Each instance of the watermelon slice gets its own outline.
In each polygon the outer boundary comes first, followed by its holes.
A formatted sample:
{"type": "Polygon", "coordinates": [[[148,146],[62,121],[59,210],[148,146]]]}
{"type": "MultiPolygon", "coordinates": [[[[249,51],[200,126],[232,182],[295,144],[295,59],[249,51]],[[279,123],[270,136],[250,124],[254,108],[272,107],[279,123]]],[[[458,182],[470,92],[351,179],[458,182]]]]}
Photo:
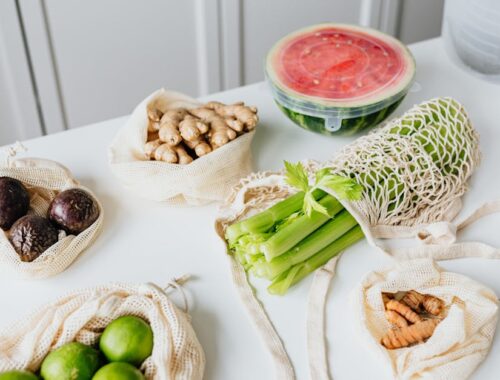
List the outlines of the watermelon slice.
{"type": "Polygon", "coordinates": [[[266,61],[266,77],[278,105],[290,119],[303,128],[328,135],[353,134],[379,124],[394,111],[407,93],[415,77],[415,61],[408,49],[401,42],[381,32],[357,26],[338,24],[321,24],[294,32],[277,42],[268,54],[266,61]]]}

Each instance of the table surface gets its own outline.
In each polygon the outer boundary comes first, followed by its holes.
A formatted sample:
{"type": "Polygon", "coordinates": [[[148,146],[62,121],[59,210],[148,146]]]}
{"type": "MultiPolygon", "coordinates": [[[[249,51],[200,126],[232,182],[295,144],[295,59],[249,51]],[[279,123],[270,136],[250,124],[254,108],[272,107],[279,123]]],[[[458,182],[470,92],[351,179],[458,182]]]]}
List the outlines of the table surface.
{"type": "MultiPolygon", "coordinates": [[[[19,281],[7,272],[0,277],[0,327],[13,322],[37,307],[69,291],[112,281],[167,283],[171,278],[188,273],[195,277],[186,284],[194,327],[206,353],[206,379],[270,379],[274,377],[271,361],[249,320],[232,284],[227,260],[221,244],[213,230],[213,222],[217,213],[217,204],[193,208],[177,208],[140,199],[124,190],[111,174],[107,161],[107,146],[127,118],[119,118],[25,142],[29,156],[52,159],[65,164],[84,185],[94,190],[105,208],[105,221],[102,235],[66,271],[52,278],[39,281],[19,281]]],[[[465,197],[464,215],[484,201],[499,198],[500,178],[498,174],[500,131],[500,87],[478,79],[454,64],[446,54],[442,40],[436,39],[409,46],[417,61],[417,80],[420,90],[409,93],[395,114],[401,114],[415,103],[439,96],[453,96],[465,105],[475,126],[480,133],[483,162],[471,180],[469,193],[465,197]]],[[[361,242],[348,250],[339,261],[327,308],[327,333],[331,373],[335,379],[386,379],[391,377],[389,369],[366,351],[361,337],[355,333],[349,298],[350,292],[366,273],[376,268],[390,264],[390,260],[361,242]]],[[[253,145],[255,170],[278,169],[284,160],[295,161],[306,158],[325,160],[354,138],[333,138],[314,134],[296,127],[279,112],[264,82],[213,95],[208,98],[228,102],[241,100],[258,107],[261,121],[253,145]]],[[[309,378],[307,365],[305,327],[307,293],[311,282],[310,276],[283,297],[269,296],[262,282],[253,280],[258,293],[284,342],[293,362],[299,379],[309,378]]],[[[500,294],[500,262],[481,259],[462,259],[442,263],[443,267],[469,276],[480,281],[500,294]]],[[[490,216],[468,230],[461,238],[481,240],[500,247],[499,216],[490,216]]],[[[474,375],[474,379],[498,379],[499,364],[494,359],[500,355],[500,338],[497,334],[490,354],[474,375]]]]}

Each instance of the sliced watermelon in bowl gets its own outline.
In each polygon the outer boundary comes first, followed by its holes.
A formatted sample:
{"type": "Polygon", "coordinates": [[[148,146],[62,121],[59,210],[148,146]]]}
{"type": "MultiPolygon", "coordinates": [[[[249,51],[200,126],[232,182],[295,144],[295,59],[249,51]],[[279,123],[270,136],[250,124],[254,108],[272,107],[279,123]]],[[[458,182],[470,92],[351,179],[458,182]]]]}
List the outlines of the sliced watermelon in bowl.
{"type": "Polygon", "coordinates": [[[329,135],[350,135],[372,127],[382,122],[395,110],[410,88],[415,76],[415,61],[409,50],[398,40],[381,32],[357,26],[341,24],[321,24],[297,31],[279,40],[269,52],[266,59],[266,77],[276,102],[285,114],[289,118],[302,128],[329,135]]]}

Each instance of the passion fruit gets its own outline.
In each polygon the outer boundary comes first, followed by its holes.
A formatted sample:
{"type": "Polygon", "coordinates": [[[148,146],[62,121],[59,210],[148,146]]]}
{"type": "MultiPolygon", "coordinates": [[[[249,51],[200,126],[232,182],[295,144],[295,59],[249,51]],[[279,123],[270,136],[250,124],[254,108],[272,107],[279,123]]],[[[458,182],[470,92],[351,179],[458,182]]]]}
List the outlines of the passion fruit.
{"type": "Polygon", "coordinates": [[[52,201],[49,207],[48,214],[49,219],[58,226],[69,234],[77,235],[86,229],[96,221],[99,215],[99,208],[95,199],[87,192],[81,189],[74,188],[60,192],[52,201]]]}
{"type": "Polygon", "coordinates": [[[33,261],[43,253],[47,249],[58,241],[59,232],[48,219],[35,215],[26,215],[16,221],[10,230],[10,241],[16,251],[20,257],[22,261],[29,262],[33,261]]]}
{"type": "Polygon", "coordinates": [[[29,194],[26,188],[19,180],[9,177],[0,177],[0,228],[7,231],[17,219],[27,214],[29,208],[30,200],[29,194]]]}

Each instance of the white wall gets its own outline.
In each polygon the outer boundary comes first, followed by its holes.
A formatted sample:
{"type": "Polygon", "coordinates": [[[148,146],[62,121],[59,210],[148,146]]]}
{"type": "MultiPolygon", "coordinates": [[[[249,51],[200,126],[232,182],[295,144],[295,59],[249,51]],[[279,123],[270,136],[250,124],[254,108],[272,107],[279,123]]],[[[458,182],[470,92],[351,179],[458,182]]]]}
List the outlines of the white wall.
{"type": "Polygon", "coordinates": [[[373,27],[397,36],[407,43],[440,35],[443,0],[155,0],[0,0],[0,50],[0,140],[0,145],[20,139],[80,126],[129,113],[137,103],[149,93],[162,86],[198,96],[262,80],[264,58],[267,51],[277,39],[298,28],[321,22],[355,23],[373,27]]]}

